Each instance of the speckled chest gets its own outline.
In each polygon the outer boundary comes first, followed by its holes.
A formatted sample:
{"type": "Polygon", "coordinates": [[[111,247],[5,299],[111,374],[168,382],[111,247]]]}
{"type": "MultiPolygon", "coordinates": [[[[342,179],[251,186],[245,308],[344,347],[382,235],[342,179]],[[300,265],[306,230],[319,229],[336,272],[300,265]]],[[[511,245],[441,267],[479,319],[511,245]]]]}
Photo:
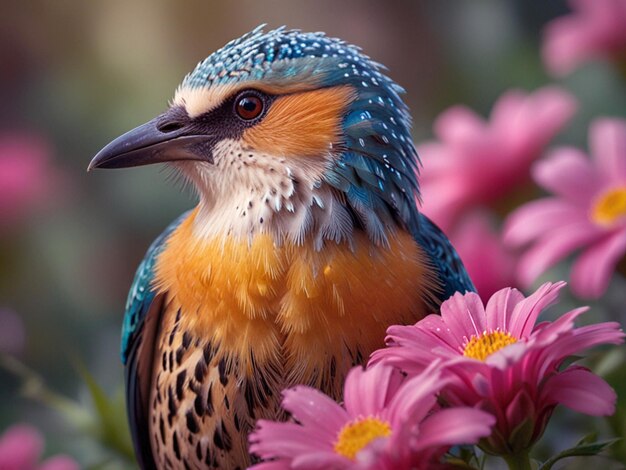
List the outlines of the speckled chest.
{"type": "Polygon", "coordinates": [[[173,466],[235,468],[248,466],[247,435],[259,417],[274,418],[279,416],[280,389],[297,384],[308,384],[340,399],[344,376],[352,365],[364,362],[373,350],[383,345],[385,330],[391,324],[412,323],[423,316],[428,293],[434,290],[432,278],[419,248],[408,234],[399,233],[390,238],[390,247],[374,247],[364,234],[356,234],[352,244],[327,244],[320,250],[302,245],[276,244],[269,236],[259,235],[246,243],[226,238],[208,240],[193,238],[193,214],[171,237],[157,264],[157,287],[166,302],[156,349],[153,375],[151,428],[153,452],[164,467],[173,466]]]}
{"type": "Polygon", "coordinates": [[[264,413],[258,406],[265,405],[266,409],[277,410],[276,398],[270,389],[263,392],[263,398],[259,399],[255,379],[262,383],[261,379],[253,374],[244,378],[230,357],[221,353],[216,346],[192,335],[181,328],[181,312],[167,307],[164,313],[157,348],[150,400],[150,427],[152,451],[158,468],[171,469],[200,469],[213,468],[228,469],[247,468],[250,462],[247,450],[246,436],[252,428],[255,416],[271,418],[275,417],[264,413]]]}

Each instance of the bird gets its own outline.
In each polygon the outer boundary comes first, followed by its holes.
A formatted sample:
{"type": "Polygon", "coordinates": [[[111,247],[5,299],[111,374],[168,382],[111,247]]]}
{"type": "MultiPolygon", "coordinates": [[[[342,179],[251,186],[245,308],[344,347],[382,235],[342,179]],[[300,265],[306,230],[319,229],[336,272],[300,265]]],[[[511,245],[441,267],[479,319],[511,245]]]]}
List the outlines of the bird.
{"type": "Polygon", "coordinates": [[[243,469],[257,460],[248,452],[247,437],[258,419],[288,419],[280,409],[281,390],[297,384],[312,386],[340,401],[344,379],[351,367],[365,363],[374,350],[383,346],[386,328],[394,324],[412,324],[433,311],[451,294],[476,290],[447,236],[419,210],[419,159],[412,140],[410,112],[400,96],[405,91],[386,75],[386,69],[353,45],[320,32],[310,33],[283,27],[266,31],[263,24],[211,54],[183,79],[165,112],[107,144],[91,161],[88,169],[132,167],[165,162],[197,191],[198,205],[178,218],[152,243],[138,268],[129,293],[123,322],[121,355],[125,370],[127,410],[136,457],[141,469],[206,468],[243,469]]]}

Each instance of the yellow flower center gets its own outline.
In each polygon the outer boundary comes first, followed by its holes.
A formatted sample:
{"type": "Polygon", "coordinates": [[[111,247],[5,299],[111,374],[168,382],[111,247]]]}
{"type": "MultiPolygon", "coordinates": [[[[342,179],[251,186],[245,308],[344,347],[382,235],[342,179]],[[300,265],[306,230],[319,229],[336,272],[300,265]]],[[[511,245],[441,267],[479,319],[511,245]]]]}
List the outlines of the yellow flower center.
{"type": "Polygon", "coordinates": [[[373,417],[368,417],[348,423],[344,426],[339,433],[334,449],[337,453],[350,459],[354,460],[357,453],[375,439],[391,435],[391,428],[389,423],[373,417]]]}
{"type": "Polygon", "coordinates": [[[484,361],[487,357],[508,345],[516,343],[517,339],[507,332],[496,330],[488,333],[486,332],[479,336],[473,335],[470,340],[466,345],[463,352],[464,356],[484,361]]]}
{"type": "Polygon", "coordinates": [[[626,187],[620,187],[606,192],[600,196],[592,209],[591,217],[594,222],[601,225],[607,225],[611,224],[620,218],[626,216],[626,187]]]}

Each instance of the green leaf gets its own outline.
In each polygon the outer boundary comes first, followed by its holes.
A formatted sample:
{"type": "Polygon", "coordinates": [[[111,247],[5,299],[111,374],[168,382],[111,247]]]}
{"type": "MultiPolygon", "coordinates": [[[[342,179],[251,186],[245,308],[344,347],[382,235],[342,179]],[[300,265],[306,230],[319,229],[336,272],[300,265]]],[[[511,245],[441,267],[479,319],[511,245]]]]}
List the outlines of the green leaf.
{"type": "MultiPolygon", "coordinates": [[[[86,384],[93,402],[94,410],[76,401],[65,397],[48,388],[40,375],[18,360],[0,351],[0,367],[15,375],[21,382],[21,393],[26,397],[37,401],[55,410],[71,425],[78,431],[93,434],[99,442],[117,454],[117,458],[135,464],[134,453],[126,417],[124,395],[120,390],[111,400],[79,360],[74,359],[75,368],[86,384]]],[[[111,468],[119,469],[121,464],[117,463],[111,468]]]]}
{"type": "Polygon", "coordinates": [[[134,452],[125,413],[125,406],[123,394],[118,392],[111,400],[95,379],[82,364],[77,361],[75,365],[80,375],[86,384],[95,408],[97,420],[95,432],[102,443],[122,456],[130,460],[134,460],[134,452]]]}
{"type": "Polygon", "coordinates": [[[0,353],[0,367],[15,375],[21,382],[20,392],[25,397],[34,400],[47,406],[53,409],[57,412],[68,422],[76,428],[83,428],[89,425],[92,420],[89,412],[77,402],[61,395],[48,388],[43,379],[39,374],[17,359],[5,353],[0,353]]]}
{"type": "Polygon", "coordinates": [[[574,448],[585,445],[590,444],[596,443],[598,437],[598,433],[594,431],[584,436],[578,441],[574,447],[574,448]]]}
{"type": "Polygon", "coordinates": [[[569,449],[563,451],[549,459],[540,466],[538,470],[550,470],[556,462],[567,457],[580,456],[591,456],[596,455],[601,452],[606,448],[620,440],[620,438],[617,438],[599,442],[594,442],[596,436],[592,433],[582,438],[577,444],[577,445],[569,449]]]}
{"type": "Polygon", "coordinates": [[[593,366],[594,372],[605,378],[612,374],[616,373],[623,372],[622,366],[626,360],[626,348],[622,347],[617,347],[609,350],[604,353],[597,356],[597,360],[593,366]]]}

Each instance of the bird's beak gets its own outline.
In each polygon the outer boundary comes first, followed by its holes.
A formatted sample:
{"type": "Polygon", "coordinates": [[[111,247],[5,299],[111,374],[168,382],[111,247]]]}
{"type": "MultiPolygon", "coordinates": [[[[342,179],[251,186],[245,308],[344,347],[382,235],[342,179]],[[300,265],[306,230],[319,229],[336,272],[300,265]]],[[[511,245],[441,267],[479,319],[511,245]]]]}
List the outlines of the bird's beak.
{"type": "Polygon", "coordinates": [[[170,161],[189,160],[202,161],[212,163],[211,137],[207,135],[196,135],[179,119],[172,121],[170,117],[171,112],[167,112],[162,115],[124,134],[111,142],[98,152],[88,166],[88,171],[95,168],[121,168],[139,166],[170,161]]]}

